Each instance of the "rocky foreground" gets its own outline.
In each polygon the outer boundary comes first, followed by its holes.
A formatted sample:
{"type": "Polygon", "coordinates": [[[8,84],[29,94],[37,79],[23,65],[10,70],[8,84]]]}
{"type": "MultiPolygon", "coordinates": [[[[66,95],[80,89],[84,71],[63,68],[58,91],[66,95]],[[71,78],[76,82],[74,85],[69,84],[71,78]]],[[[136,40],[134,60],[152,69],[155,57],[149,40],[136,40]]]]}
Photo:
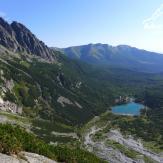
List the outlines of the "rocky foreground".
{"type": "Polygon", "coordinates": [[[144,163],[149,162],[146,160],[145,162],[144,157],[149,158],[151,162],[156,163],[162,163],[163,161],[163,156],[155,153],[144,147],[140,140],[136,140],[131,136],[128,138],[124,137],[118,130],[111,130],[107,133],[105,133],[105,138],[104,138],[101,140],[94,140],[93,137],[97,132],[102,131],[103,128],[98,128],[95,126],[94,126],[90,128],[91,129],[87,133],[84,138],[84,143],[89,151],[94,153],[99,157],[109,162],[114,163],[144,163]],[[131,158],[127,156],[121,151],[117,148],[112,147],[114,146],[107,145],[107,141],[113,141],[120,144],[121,145],[130,150],[132,150],[138,153],[139,154],[137,158],[131,158]]]}
{"type": "Polygon", "coordinates": [[[10,156],[3,154],[0,153],[0,163],[57,163],[56,161],[49,159],[48,158],[34,153],[22,152],[17,156],[15,154],[14,156],[10,156]]]}

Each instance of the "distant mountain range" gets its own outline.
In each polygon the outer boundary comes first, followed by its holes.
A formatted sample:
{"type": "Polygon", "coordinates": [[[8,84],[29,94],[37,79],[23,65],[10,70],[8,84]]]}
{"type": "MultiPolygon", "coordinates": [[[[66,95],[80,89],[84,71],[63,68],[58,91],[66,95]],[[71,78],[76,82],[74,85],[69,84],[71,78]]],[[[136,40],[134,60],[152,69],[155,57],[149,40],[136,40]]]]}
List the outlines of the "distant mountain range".
{"type": "Polygon", "coordinates": [[[132,47],[126,45],[112,46],[106,44],[102,44],[98,43],[100,44],[91,44],[79,46],[75,46],[61,49],[58,50],[62,51],[67,57],[74,59],[78,59],[88,63],[99,65],[116,67],[117,68],[124,68],[137,71],[150,72],[163,72],[163,55],[158,53],[151,52],[144,50],[142,50],[132,47]]]}

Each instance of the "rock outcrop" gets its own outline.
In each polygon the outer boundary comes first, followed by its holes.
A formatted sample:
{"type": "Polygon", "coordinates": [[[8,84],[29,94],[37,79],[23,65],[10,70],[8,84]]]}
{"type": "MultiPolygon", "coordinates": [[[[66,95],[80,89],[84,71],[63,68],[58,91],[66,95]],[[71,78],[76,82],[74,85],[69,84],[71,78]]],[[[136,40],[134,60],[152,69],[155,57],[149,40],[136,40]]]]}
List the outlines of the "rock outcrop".
{"type": "Polygon", "coordinates": [[[19,48],[19,51],[21,47],[19,45],[15,37],[15,33],[11,26],[6,21],[1,18],[0,19],[0,44],[10,50],[17,51],[19,48]]]}
{"type": "Polygon", "coordinates": [[[34,153],[22,152],[17,156],[10,156],[3,154],[0,153],[0,163],[57,163],[56,161],[52,160],[40,155],[34,153]]]}
{"type": "Polygon", "coordinates": [[[15,114],[19,113],[17,114],[22,114],[22,107],[20,107],[14,103],[13,103],[9,101],[4,101],[0,96],[0,110],[13,113],[15,114]]]}
{"type": "Polygon", "coordinates": [[[150,158],[151,162],[161,163],[163,162],[163,158],[162,155],[158,154],[155,153],[144,147],[142,143],[138,140],[136,140],[130,136],[129,138],[125,138],[118,130],[114,130],[112,129],[107,133],[103,135],[104,137],[103,139],[99,140],[95,140],[93,139],[93,135],[94,135],[100,131],[102,131],[107,125],[105,127],[99,128],[95,126],[91,127],[85,135],[84,138],[84,143],[88,151],[89,151],[95,154],[99,157],[111,163],[144,163],[144,156],[148,158],[150,158]],[[139,153],[140,154],[134,157],[136,158],[131,158],[126,155],[121,150],[110,145],[108,144],[107,146],[107,142],[110,140],[111,140],[118,143],[124,147],[125,148],[135,151],[139,153]]]}
{"type": "Polygon", "coordinates": [[[54,50],[53,50],[46,46],[43,42],[38,39],[37,39],[35,35],[31,33],[32,32],[23,25],[15,21],[10,24],[5,21],[4,19],[0,18],[0,44],[8,49],[13,51],[16,52],[25,52],[29,54],[34,54],[32,55],[38,56],[45,59],[49,61],[54,61],[55,59],[54,50]]]}

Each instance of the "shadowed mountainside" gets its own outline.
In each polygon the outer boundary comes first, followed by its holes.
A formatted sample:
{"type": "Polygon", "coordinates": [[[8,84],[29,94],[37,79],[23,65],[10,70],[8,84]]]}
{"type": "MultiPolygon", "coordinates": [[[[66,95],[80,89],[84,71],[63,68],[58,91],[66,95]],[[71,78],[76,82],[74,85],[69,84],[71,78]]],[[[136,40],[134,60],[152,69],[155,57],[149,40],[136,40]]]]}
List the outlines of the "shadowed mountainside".
{"type": "Polygon", "coordinates": [[[88,63],[101,65],[106,66],[110,66],[115,67],[124,68],[141,72],[148,72],[152,73],[163,72],[163,55],[161,54],[147,51],[138,49],[136,48],[125,45],[120,45],[115,47],[106,44],[102,44],[98,43],[100,44],[91,44],[79,46],[70,47],[61,49],[57,49],[63,52],[64,54],[70,58],[77,59],[81,60],[88,63]]]}

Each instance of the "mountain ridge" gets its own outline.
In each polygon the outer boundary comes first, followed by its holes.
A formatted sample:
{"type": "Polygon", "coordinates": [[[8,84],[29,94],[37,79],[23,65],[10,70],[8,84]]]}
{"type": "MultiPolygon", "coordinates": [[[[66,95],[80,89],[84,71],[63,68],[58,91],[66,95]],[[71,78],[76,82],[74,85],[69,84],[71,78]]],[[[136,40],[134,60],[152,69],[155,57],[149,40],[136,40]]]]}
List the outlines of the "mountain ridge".
{"type": "Polygon", "coordinates": [[[112,45],[98,43],[96,44],[92,44],[77,46],[72,46],[72,47],[57,49],[60,51],[70,58],[73,59],[78,59],[82,61],[86,62],[90,64],[94,64],[106,66],[111,66],[121,68],[125,68],[134,70],[139,71],[150,72],[154,73],[163,72],[163,56],[161,53],[151,52],[146,50],[140,49],[126,45],[110,46],[112,45]]]}
{"type": "Polygon", "coordinates": [[[49,61],[53,61],[56,60],[55,56],[55,52],[46,45],[41,41],[28,29],[22,24],[15,21],[14,21],[10,24],[2,18],[0,16],[0,44],[7,48],[8,49],[14,52],[21,52],[31,54],[37,56],[38,56],[49,61]]]}

